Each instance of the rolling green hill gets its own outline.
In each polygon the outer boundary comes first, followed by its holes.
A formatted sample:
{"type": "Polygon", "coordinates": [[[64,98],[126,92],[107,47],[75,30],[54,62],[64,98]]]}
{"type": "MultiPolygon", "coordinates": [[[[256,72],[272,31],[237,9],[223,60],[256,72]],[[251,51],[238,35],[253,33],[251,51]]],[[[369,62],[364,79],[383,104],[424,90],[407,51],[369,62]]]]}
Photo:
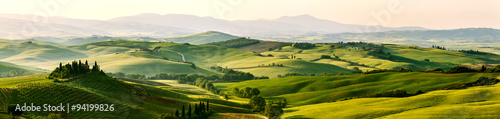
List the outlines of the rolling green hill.
{"type": "MultiPolygon", "coordinates": [[[[478,64],[500,64],[500,56],[494,54],[482,53],[475,54],[471,53],[444,50],[432,48],[425,48],[414,46],[386,45],[363,43],[346,43],[324,44],[315,44],[313,48],[303,49],[297,48],[290,46],[285,46],[274,49],[271,51],[265,51],[261,53],[255,53],[237,49],[206,45],[191,45],[163,42],[165,43],[134,41],[130,41],[119,40],[115,41],[106,41],[67,47],[82,52],[88,55],[101,55],[122,52],[133,56],[150,59],[166,61],[184,61],[179,53],[185,56],[186,62],[193,62],[202,70],[208,70],[212,66],[219,66],[252,73],[257,76],[267,76],[274,77],[288,73],[312,73],[319,74],[324,73],[339,74],[337,73],[349,74],[356,67],[363,71],[378,69],[396,69],[405,68],[415,70],[424,70],[436,68],[448,69],[457,65],[469,63],[478,64]],[[283,64],[283,67],[258,67],[261,66],[267,66],[273,64],[283,64]],[[141,48],[147,48],[151,51],[141,51],[141,48]],[[152,51],[155,47],[157,51],[152,51]],[[321,58],[324,56],[329,56],[326,58],[321,58]],[[294,58],[290,58],[293,54],[294,58]]],[[[118,64],[113,66],[114,68],[109,67],[111,71],[119,71],[119,67],[125,67],[118,64]]],[[[112,56],[103,56],[101,57],[92,59],[105,60],[112,56]]],[[[126,69],[130,71],[134,70],[126,69]]],[[[145,60],[143,59],[137,61],[145,60]]]]}
{"type": "Polygon", "coordinates": [[[499,118],[500,102],[500,83],[492,86],[486,86],[472,87],[460,90],[443,90],[433,91],[423,94],[415,96],[402,98],[363,98],[337,102],[315,104],[313,105],[300,106],[286,109],[283,118],[392,118],[419,118],[417,119],[426,118],[499,118]]]}
{"type": "MultiPolygon", "coordinates": [[[[34,67],[41,68],[41,67],[62,61],[65,61],[89,57],[83,53],[63,48],[50,45],[40,44],[32,43],[34,44],[22,43],[0,43],[0,61],[6,62],[14,64],[34,67]]],[[[48,68],[51,70],[54,68],[48,68]]]]}
{"type": "Polygon", "coordinates": [[[4,42],[17,43],[25,43],[29,41],[33,42],[31,43],[43,44],[57,46],[62,46],[63,44],[52,42],[48,41],[44,41],[32,39],[28,39],[16,40],[8,40],[0,39],[0,42],[4,42]]]}
{"type": "Polygon", "coordinates": [[[8,72],[12,70],[20,70],[29,72],[38,73],[42,71],[39,70],[29,69],[15,65],[10,63],[2,62],[0,60],[0,73],[4,72],[8,72]]]}
{"type": "Polygon", "coordinates": [[[399,89],[407,91],[409,93],[414,93],[418,90],[421,90],[425,92],[431,91],[466,82],[470,82],[477,79],[482,76],[493,77],[498,77],[500,74],[488,74],[468,73],[450,74],[428,73],[412,72],[414,73],[382,73],[362,75],[327,76],[294,77],[289,77],[277,79],[270,79],[246,81],[237,83],[215,83],[216,88],[227,91],[232,91],[233,88],[241,88],[248,87],[257,88],[261,91],[261,95],[267,97],[284,97],[293,105],[306,105],[335,101],[351,97],[355,97],[363,94],[367,94],[399,89]]]}
{"type": "Polygon", "coordinates": [[[107,72],[121,72],[129,74],[136,74],[153,75],[161,73],[180,73],[189,74],[193,73],[197,74],[204,73],[208,74],[212,74],[212,73],[203,69],[195,69],[191,68],[189,64],[185,63],[166,60],[160,59],[154,59],[141,57],[137,57],[130,54],[113,54],[109,55],[101,56],[91,58],[81,59],[79,60],[97,61],[100,63],[102,68],[106,69],[107,72]]]}
{"type": "MultiPolygon", "coordinates": [[[[92,43],[97,46],[120,47],[144,47],[152,49],[156,47],[162,47],[155,51],[149,52],[145,51],[141,51],[126,53],[124,54],[130,54],[134,56],[165,61],[163,58],[167,58],[171,61],[183,61],[181,57],[178,53],[182,53],[184,55],[187,62],[193,62],[202,69],[199,70],[208,69],[212,66],[221,66],[231,68],[235,68],[236,70],[247,71],[258,76],[269,76],[274,77],[288,73],[299,73],[303,72],[312,73],[331,73],[335,74],[342,73],[350,73],[353,71],[333,65],[327,65],[297,60],[285,59],[277,57],[259,56],[259,54],[237,49],[206,45],[186,45],[175,43],[157,43],[149,42],[129,41],[120,41],[109,41],[92,43]],[[276,63],[286,65],[283,67],[256,67],[259,65],[266,64],[271,64],[276,63]]],[[[119,66],[112,66],[118,69],[119,66]]],[[[110,72],[114,69],[110,67],[110,72]]],[[[95,59],[101,62],[100,59],[95,59]]]]}
{"type": "Polygon", "coordinates": [[[206,32],[200,33],[182,36],[166,38],[162,38],[161,40],[168,41],[170,41],[182,43],[200,44],[204,44],[206,43],[222,41],[238,38],[238,36],[234,36],[229,34],[224,33],[215,31],[208,31],[206,32]]]}
{"type": "Polygon", "coordinates": [[[278,42],[272,41],[264,41],[253,39],[249,39],[242,37],[244,38],[240,38],[223,41],[208,43],[205,45],[212,45],[230,48],[235,48],[249,51],[258,52],[262,52],[271,50],[276,49],[283,46],[291,45],[291,43],[278,42]]]}

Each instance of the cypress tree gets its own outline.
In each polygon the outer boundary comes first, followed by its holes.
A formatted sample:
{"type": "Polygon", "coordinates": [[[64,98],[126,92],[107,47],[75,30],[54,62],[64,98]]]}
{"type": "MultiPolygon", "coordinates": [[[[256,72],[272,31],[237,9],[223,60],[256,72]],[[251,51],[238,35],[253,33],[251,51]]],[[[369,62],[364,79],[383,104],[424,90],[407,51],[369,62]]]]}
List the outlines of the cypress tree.
{"type": "Polygon", "coordinates": [[[206,103],[202,102],[201,111],[204,112],[205,112],[205,104],[206,103]]]}
{"type": "Polygon", "coordinates": [[[188,109],[187,115],[189,119],[191,116],[191,112],[192,108],[191,110],[191,104],[189,104],[188,109]]]}
{"type": "Polygon", "coordinates": [[[197,104],[195,102],[194,108],[194,112],[192,113],[197,114],[197,104]]]}
{"type": "Polygon", "coordinates": [[[77,73],[81,73],[79,74],[83,73],[83,70],[81,60],[79,60],[78,64],[78,68],[79,72],[77,73]]]}
{"type": "Polygon", "coordinates": [[[182,117],[185,118],[185,106],[183,104],[182,109],[182,117]]]}
{"type": "Polygon", "coordinates": [[[206,111],[209,111],[209,101],[207,99],[206,111]]]}
{"type": "Polygon", "coordinates": [[[177,117],[179,117],[179,112],[180,111],[176,110],[175,115],[177,117]]]}

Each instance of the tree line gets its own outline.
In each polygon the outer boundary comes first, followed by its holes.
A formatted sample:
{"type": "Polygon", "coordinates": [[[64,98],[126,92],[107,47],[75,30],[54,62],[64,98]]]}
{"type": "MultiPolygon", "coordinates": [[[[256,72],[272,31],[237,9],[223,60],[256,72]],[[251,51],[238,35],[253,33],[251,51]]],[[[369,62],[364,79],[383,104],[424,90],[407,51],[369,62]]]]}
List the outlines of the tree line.
{"type": "Polygon", "coordinates": [[[292,47],[302,49],[307,49],[315,47],[315,44],[309,43],[296,43],[292,44],[292,47]]]}
{"type": "Polygon", "coordinates": [[[251,80],[255,78],[253,74],[246,72],[236,71],[232,69],[227,68],[223,68],[219,66],[213,66],[209,68],[219,72],[224,73],[220,79],[221,81],[225,82],[240,81],[251,80]]]}
{"type": "Polygon", "coordinates": [[[451,86],[446,88],[443,89],[445,90],[460,89],[464,89],[468,87],[478,86],[491,85],[497,84],[500,80],[495,78],[480,77],[480,78],[473,82],[469,82],[456,85],[451,86]]]}

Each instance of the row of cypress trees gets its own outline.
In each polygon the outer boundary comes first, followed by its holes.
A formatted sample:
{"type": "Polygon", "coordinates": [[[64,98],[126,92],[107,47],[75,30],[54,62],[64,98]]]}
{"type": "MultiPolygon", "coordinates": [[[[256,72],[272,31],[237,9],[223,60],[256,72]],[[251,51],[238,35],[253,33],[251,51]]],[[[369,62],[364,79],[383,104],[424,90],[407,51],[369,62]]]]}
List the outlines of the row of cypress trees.
{"type": "Polygon", "coordinates": [[[173,114],[175,115],[170,116],[170,114],[167,114],[162,117],[163,119],[176,118],[181,118],[186,119],[194,117],[198,116],[197,117],[205,115],[205,112],[211,112],[210,107],[209,109],[209,104],[208,100],[206,103],[200,101],[199,104],[194,104],[194,111],[192,108],[192,104],[188,104],[188,108],[186,111],[185,106],[184,104],[182,107],[182,109],[180,113],[179,110],[175,110],[177,111],[173,114]]]}

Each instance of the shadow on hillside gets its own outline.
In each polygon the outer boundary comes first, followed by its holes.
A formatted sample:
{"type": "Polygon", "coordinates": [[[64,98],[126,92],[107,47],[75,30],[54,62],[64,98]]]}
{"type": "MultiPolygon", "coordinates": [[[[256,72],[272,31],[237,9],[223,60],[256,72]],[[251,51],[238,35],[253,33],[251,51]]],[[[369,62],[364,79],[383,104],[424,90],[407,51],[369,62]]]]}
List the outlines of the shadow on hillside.
{"type": "Polygon", "coordinates": [[[306,117],[304,116],[306,115],[293,115],[295,116],[291,116],[284,119],[312,119],[314,118],[306,117]]]}
{"type": "Polygon", "coordinates": [[[284,113],[289,113],[294,112],[299,110],[283,110],[284,113]]]}

